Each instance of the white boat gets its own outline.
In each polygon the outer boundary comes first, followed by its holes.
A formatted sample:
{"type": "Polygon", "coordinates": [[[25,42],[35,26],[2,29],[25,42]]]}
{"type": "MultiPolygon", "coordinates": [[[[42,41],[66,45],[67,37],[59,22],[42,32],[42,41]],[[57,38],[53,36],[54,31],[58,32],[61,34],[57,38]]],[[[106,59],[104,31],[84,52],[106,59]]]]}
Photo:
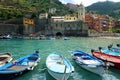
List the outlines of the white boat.
{"type": "Polygon", "coordinates": [[[104,64],[101,60],[99,60],[96,58],[84,52],[78,50],[74,50],[76,51],[73,51],[72,56],[73,60],[83,68],[98,75],[102,76],[103,75],[105,71],[104,70],[104,66],[103,68],[104,64]]]}
{"type": "Polygon", "coordinates": [[[8,35],[4,36],[3,35],[3,39],[12,39],[12,36],[8,35]]]}
{"type": "Polygon", "coordinates": [[[67,59],[62,57],[60,54],[56,53],[52,53],[47,57],[46,62],[46,66],[49,73],[49,74],[57,80],[67,80],[71,74],[73,71],[74,73],[74,68],[71,64],[67,59]]]}
{"type": "Polygon", "coordinates": [[[64,40],[70,40],[70,38],[66,37],[64,37],[64,40]]]}
{"type": "Polygon", "coordinates": [[[0,67],[9,62],[12,60],[12,54],[10,53],[3,53],[1,54],[0,52],[0,67]]]}

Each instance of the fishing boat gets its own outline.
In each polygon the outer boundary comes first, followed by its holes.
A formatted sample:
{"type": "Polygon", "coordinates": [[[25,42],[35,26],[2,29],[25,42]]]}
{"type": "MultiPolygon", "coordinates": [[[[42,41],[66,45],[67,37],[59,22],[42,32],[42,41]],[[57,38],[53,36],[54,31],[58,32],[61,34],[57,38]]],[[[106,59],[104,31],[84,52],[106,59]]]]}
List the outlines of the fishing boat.
{"type": "Polygon", "coordinates": [[[74,72],[74,68],[68,60],[60,54],[58,53],[53,53],[49,54],[49,55],[46,60],[46,66],[49,74],[57,80],[67,80],[72,72],[74,72]]]}
{"type": "Polygon", "coordinates": [[[0,67],[9,62],[12,60],[12,54],[8,53],[2,53],[4,54],[0,54],[0,67]]]}
{"type": "Polygon", "coordinates": [[[14,61],[12,61],[8,63],[3,66],[0,67],[0,79],[3,80],[10,80],[27,72],[33,70],[35,66],[37,66],[38,61],[40,60],[40,57],[37,50],[35,53],[29,54],[18,59],[14,61]]]}
{"type": "Polygon", "coordinates": [[[104,72],[104,66],[103,68],[104,64],[101,60],[99,60],[91,55],[88,54],[84,52],[79,50],[76,50],[72,52],[72,59],[79,65],[84,69],[94,73],[98,75],[102,76],[102,75],[104,72]]]}
{"type": "Polygon", "coordinates": [[[8,34],[9,35],[0,36],[0,39],[12,39],[12,36],[8,34]]]}
{"type": "Polygon", "coordinates": [[[109,54],[115,56],[119,56],[120,58],[120,44],[117,44],[116,47],[113,47],[113,45],[109,45],[108,48],[109,49],[107,49],[100,47],[99,48],[100,52],[102,52],[106,54],[109,54]]]}
{"type": "Polygon", "coordinates": [[[101,60],[104,62],[106,63],[104,64],[108,63],[106,64],[112,67],[120,69],[120,57],[116,56],[115,56],[101,52],[102,51],[91,50],[92,54],[92,55],[101,60]]]}

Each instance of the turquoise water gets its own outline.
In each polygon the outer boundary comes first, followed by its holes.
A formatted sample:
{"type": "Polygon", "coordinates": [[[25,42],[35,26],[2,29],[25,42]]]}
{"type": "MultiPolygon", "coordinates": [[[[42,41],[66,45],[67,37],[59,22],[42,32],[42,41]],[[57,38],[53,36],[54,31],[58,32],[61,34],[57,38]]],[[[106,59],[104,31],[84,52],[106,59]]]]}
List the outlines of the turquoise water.
{"type": "Polygon", "coordinates": [[[20,57],[33,52],[37,49],[39,49],[41,57],[41,59],[37,67],[34,68],[34,70],[27,73],[13,80],[55,80],[54,78],[50,76],[46,69],[45,62],[47,55],[53,52],[60,52],[65,57],[70,60],[70,61],[74,67],[75,68],[75,72],[72,74],[68,80],[120,80],[120,70],[111,68],[102,75],[104,76],[101,77],[93,73],[89,72],[85,70],[80,67],[75,63],[73,61],[70,54],[71,52],[72,51],[77,49],[82,50],[90,54],[92,48],[93,49],[98,49],[98,47],[107,47],[108,45],[113,43],[114,44],[120,43],[120,39],[110,39],[98,38],[90,37],[92,38],[86,37],[88,38],[80,37],[75,38],[73,37],[69,39],[71,40],[65,40],[61,39],[57,40],[25,40],[21,39],[5,40],[0,40],[0,53],[8,52],[12,53],[13,57],[13,59],[16,59],[20,57]]]}

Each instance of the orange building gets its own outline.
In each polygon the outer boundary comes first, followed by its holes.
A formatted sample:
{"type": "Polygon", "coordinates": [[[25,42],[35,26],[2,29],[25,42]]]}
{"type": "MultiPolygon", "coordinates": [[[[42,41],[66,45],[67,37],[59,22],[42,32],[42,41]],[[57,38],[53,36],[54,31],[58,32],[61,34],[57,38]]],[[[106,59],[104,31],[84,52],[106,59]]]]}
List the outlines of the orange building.
{"type": "Polygon", "coordinates": [[[98,17],[96,15],[88,14],[88,12],[85,16],[85,21],[88,22],[89,28],[92,29],[93,29],[98,32],[101,32],[101,24],[98,17]]]}
{"type": "Polygon", "coordinates": [[[110,17],[107,15],[100,15],[93,12],[89,12],[91,13],[86,13],[85,17],[85,21],[88,22],[89,28],[94,30],[98,32],[107,31],[110,29],[111,29],[112,24],[113,26],[112,22],[113,22],[111,18],[112,17],[110,17]]]}
{"type": "Polygon", "coordinates": [[[88,14],[86,14],[85,17],[85,21],[89,23],[88,24],[91,28],[93,25],[93,18],[88,14]]]}

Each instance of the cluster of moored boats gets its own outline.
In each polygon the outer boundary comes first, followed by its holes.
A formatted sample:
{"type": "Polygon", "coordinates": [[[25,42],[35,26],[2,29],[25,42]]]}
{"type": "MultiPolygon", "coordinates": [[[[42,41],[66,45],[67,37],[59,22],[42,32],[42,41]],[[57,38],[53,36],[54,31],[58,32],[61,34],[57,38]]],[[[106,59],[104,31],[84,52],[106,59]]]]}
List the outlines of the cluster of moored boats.
{"type": "Polygon", "coordinates": [[[0,39],[12,39],[12,36],[10,35],[2,35],[4,36],[0,35],[0,39]]]}
{"type": "Polygon", "coordinates": [[[34,69],[34,68],[37,64],[40,59],[40,57],[38,53],[38,51],[34,52],[36,53],[29,54],[25,56],[21,57],[20,58],[16,60],[12,60],[12,55],[9,53],[0,54],[0,79],[3,80],[10,80],[25,73],[34,69]]]}
{"type": "MultiPolygon", "coordinates": [[[[99,50],[91,50],[92,55],[91,55],[80,50],[74,50],[72,53],[72,57],[73,61],[75,61],[78,65],[87,70],[94,73],[99,75],[102,76],[105,72],[105,68],[108,67],[112,67],[120,69],[120,44],[117,44],[116,47],[113,47],[113,45],[109,45],[108,48],[109,49],[104,49],[101,47],[99,47],[99,50]]],[[[39,51],[37,51],[33,53],[22,57],[16,60],[12,61],[12,55],[8,53],[2,54],[0,54],[0,79],[4,80],[11,79],[12,79],[23,74],[28,71],[33,70],[33,69],[37,64],[40,59],[39,51]]],[[[57,52],[52,52],[54,53],[49,54],[47,58],[46,59],[46,67],[49,74],[57,80],[67,80],[69,77],[74,71],[74,66],[72,66],[71,62],[61,54],[57,52]]]]}
{"type": "Polygon", "coordinates": [[[92,54],[92,55],[101,60],[106,63],[105,64],[105,65],[110,66],[115,68],[120,69],[120,44],[117,44],[116,47],[113,47],[113,45],[109,45],[108,48],[109,49],[105,49],[101,47],[99,47],[99,51],[91,50],[92,54]]]}
{"type": "MultiPolygon", "coordinates": [[[[116,44],[118,45],[116,47],[108,46],[108,49],[104,49],[101,47],[99,47],[99,50],[94,50],[92,49],[91,51],[92,55],[91,55],[80,50],[74,50],[72,53],[72,58],[78,65],[87,70],[101,76],[105,73],[105,69],[106,69],[111,66],[111,67],[118,68],[119,70],[120,66],[120,56],[117,54],[120,54],[120,44],[116,44]]],[[[53,53],[51,54],[47,57],[46,62],[47,69],[50,75],[54,77],[57,80],[67,80],[69,78],[70,74],[74,72],[74,68],[70,62],[68,61],[70,60],[68,60],[60,54],[58,53],[53,53]]]]}

